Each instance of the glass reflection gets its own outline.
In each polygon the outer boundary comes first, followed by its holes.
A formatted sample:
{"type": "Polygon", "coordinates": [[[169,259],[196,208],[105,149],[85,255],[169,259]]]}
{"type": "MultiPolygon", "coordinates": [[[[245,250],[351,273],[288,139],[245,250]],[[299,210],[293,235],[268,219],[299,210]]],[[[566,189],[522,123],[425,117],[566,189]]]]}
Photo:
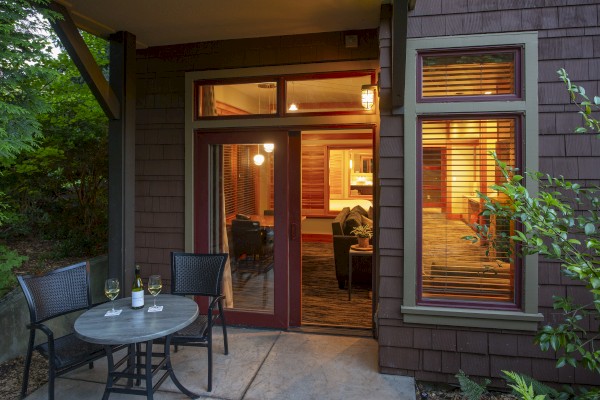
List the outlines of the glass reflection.
{"type": "MultiPolygon", "coordinates": [[[[274,213],[273,168],[275,149],[269,153],[265,152],[262,144],[228,144],[216,146],[219,155],[216,167],[220,170],[220,174],[215,174],[215,180],[220,175],[221,190],[218,202],[222,205],[220,218],[213,217],[213,225],[222,225],[226,229],[214,229],[215,232],[221,232],[221,237],[215,236],[214,243],[221,243],[220,250],[229,253],[230,277],[225,276],[224,281],[229,290],[231,301],[227,302],[227,307],[232,308],[273,313],[274,309],[274,252],[275,232],[274,213]],[[255,156],[260,154],[264,160],[259,166],[255,161],[255,156]]],[[[218,200],[214,193],[212,198],[218,200]]]]}

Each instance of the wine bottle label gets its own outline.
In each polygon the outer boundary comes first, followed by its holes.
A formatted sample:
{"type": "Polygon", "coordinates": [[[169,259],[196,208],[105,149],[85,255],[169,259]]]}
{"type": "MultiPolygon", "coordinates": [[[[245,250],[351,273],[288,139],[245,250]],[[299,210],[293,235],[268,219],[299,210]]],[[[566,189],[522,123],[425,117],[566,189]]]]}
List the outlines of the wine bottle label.
{"type": "Polygon", "coordinates": [[[132,291],[132,307],[135,308],[139,308],[144,306],[144,292],[142,291],[132,291]]]}

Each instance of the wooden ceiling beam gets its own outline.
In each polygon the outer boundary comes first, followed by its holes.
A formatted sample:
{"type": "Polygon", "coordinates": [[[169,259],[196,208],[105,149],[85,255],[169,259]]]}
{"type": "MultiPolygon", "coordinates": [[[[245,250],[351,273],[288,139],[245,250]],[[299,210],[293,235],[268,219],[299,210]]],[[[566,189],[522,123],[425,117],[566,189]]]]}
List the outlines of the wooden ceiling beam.
{"type": "Polygon", "coordinates": [[[55,2],[51,2],[48,6],[49,9],[59,14],[61,16],[50,21],[53,28],[76,66],[105,113],[109,119],[115,120],[120,118],[120,102],[111,87],[92,55],[88,47],[81,36],[68,11],[65,7],[55,2]]]}

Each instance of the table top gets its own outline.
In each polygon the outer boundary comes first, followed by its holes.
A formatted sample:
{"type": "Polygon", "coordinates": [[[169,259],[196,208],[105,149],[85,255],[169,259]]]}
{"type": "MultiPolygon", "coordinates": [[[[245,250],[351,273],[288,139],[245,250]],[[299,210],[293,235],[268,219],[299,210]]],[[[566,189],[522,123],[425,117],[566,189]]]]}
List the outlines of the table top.
{"type": "Polygon", "coordinates": [[[125,344],[142,342],[166,336],[187,326],[194,321],[198,314],[198,306],[192,299],[181,296],[162,294],[156,297],[156,304],[163,306],[163,311],[150,313],[147,308],[153,304],[153,296],[145,295],[145,305],[143,309],[135,310],[131,308],[131,297],[114,300],[114,309],[122,309],[121,315],[108,317],[104,314],[112,308],[111,302],[101,304],[87,311],[77,318],[74,327],[78,337],[88,342],[100,344],[125,344]]]}
{"type": "MultiPolygon", "coordinates": [[[[264,228],[273,228],[274,226],[275,219],[274,215],[265,215],[251,214],[247,216],[251,219],[250,220],[259,222],[259,225],[264,228]]],[[[301,216],[301,221],[304,221],[307,217],[305,216],[301,216]]],[[[228,222],[229,225],[232,222],[228,222]]]]}
{"type": "Polygon", "coordinates": [[[350,248],[349,250],[349,254],[354,255],[366,255],[371,256],[373,255],[373,251],[372,247],[370,250],[361,250],[350,248]]]}

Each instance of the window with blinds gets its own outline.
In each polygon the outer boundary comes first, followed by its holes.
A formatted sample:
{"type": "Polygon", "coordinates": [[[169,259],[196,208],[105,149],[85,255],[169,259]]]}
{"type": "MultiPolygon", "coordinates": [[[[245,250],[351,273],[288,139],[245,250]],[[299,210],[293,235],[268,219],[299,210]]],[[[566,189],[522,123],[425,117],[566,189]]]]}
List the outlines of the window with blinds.
{"type": "Polygon", "coordinates": [[[421,81],[420,96],[421,100],[450,97],[483,96],[492,99],[496,96],[511,96],[516,97],[520,95],[519,90],[517,68],[520,53],[516,49],[493,52],[466,52],[447,54],[420,54],[421,68],[421,81]]]}
{"type": "Polygon", "coordinates": [[[490,186],[502,183],[490,152],[495,151],[501,160],[512,166],[518,166],[518,159],[515,147],[518,117],[486,118],[466,117],[462,119],[420,119],[419,163],[420,167],[418,183],[421,240],[419,255],[421,276],[420,283],[420,300],[427,302],[496,302],[510,304],[515,304],[515,262],[509,257],[508,248],[510,244],[507,238],[512,234],[513,226],[507,221],[481,215],[483,205],[476,192],[484,193],[494,201],[504,202],[490,186]],[[462,238],[474,235],[475,224],[489,225],[488,239],[473,243],[462,238]]]}
{"type": "Polygon", "coordinates": [[[237,214],[257,214],[256,209],[256,191],[258,176],[258,169],[252,160],[253,156],[257,153],[257,145],[237,144],[223,145],[223,173],[226,217],[232,218],[237,214]]]}

